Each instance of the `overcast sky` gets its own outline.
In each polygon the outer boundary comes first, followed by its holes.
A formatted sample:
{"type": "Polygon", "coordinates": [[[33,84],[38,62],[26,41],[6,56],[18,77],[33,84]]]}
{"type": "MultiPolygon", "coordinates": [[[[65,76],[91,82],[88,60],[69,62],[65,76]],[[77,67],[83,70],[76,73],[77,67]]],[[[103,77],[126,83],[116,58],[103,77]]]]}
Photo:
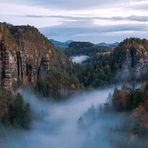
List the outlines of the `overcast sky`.
{"type": "Polygon", "coordinates": [[[37,27],[49,38],[62,41],[68,40],[72,40],[89,41],[97,43],[100,42],[113,42],[120,41],[127,37],[135,37],[148,38],[148,0],[0,0],[0,18],[1,22],[6,22],[11,23],[15,25],[24,25],[28,24],[37,27]]]}

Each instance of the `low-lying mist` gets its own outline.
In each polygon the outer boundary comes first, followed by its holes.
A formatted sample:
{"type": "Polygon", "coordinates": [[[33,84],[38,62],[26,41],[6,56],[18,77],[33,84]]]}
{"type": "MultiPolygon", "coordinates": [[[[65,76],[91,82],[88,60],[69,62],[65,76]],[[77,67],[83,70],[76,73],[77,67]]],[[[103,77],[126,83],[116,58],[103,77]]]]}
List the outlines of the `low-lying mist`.
{"type": "Polygon", "coordinates": [[[70,58],[74,64],[75,63],[80,64],[89,58],[89,56],[85,55],[81,55],[79,56],[73,56],[70,58]]]}
{"type": "MultiPolygon", "coordinates": [[[[115,147],[116,140],[120,141],[122,138],[122,143],[124,139],[127,144],[127,134],[124,132],[118,132],[114,129],[119,126],[122,121],[125,114],[114,114],[100,113],[97,107],[106,102],[109,94],[113,92],[114,87],[110,87],[110,88],[99,90],[78,93],[71,97],[67,100],[62,102],[49,102],[43,101],[35,95],[31,89],[29,88],[22,89],[22,94],[26,102],[30,103],[34,117],[31,129],[27,131],[14,130],[12,131],[4,129],[2,130],[5,135],[3,143],[5,143],[4,146],[1,144],[4,148],[99,148],[97,147],[104,148],[110,148],[115,147]]],[[[117,147],[123,147],[126,145],[116,144],[117,147]]]]}

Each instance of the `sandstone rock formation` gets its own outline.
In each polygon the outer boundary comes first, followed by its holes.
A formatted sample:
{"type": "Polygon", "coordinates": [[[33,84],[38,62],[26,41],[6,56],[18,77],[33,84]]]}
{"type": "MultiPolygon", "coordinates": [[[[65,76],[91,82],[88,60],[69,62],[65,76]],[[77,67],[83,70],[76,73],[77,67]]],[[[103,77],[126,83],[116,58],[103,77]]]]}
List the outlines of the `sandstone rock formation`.
{"type": "Polygon", "coordinates": [[[120,43],[118,47],[116,48],[114,52],[114,56],[115,62],[117,62],[122,68],[126,68],[125,67],[129,69],[134,68],[137,72],[148,71],[148,41],[144,39],[142,40],[138,38],[129,38],[131,39],[127,39],[120,43]]]}
{"type": "Polygon", "coordinates": [[[13,88],[18,87],[19,84],[31,82],[32,84],[36,84],[37,79],[42,81],[46,80],[47,76],[47,73],[51,65],[52,66],[62,67],[66,68],[71,67],[71,64],[65,56],[53,46],[53,44],[49,42],[47,38],[42,35],[36,28],[29,26],[13,26],[9,24],[4,23],[0,23],[0,83],[1,87],[9,90],[13,88]]]}

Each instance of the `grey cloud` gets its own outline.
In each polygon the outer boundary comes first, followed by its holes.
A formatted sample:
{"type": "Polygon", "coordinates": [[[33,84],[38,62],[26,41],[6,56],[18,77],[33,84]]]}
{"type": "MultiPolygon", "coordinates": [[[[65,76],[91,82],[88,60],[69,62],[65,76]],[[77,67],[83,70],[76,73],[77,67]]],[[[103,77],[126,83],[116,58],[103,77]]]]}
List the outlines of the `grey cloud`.
{"type": "Polygon", "coordinates": [[[133,36],[137,36],[137,32],[140,33],[138,36],[148,38],[148,27],[143,25],[139,26],[135,25],[131,25],[127,24],[128,25],[109,26],[104,27],[106,26],[91,27],[83,24],[83,25],[79,27],[75,27],[70,25],[68,26],[64,26],[66,25],[55,27],[46,28],[42,28],[39,30],[49,38],[53,38],[57,40],[70,40],[68,39],[77,40],[83,40],[88,41],[90,40],[94,42],[111,41],[119,41],[124,38],[129,36],[129,35],[133,36]],[[133,33],[130,33],[131,32],[133,33]],[[143,33],[144,32],[146,33],[143,33]]]}
{"type": "Polygon", "coordinates": [[[134,15],[127,18],[130,20],[131,20],[143,22],[147,22],[148,20],[148,16],[136,16],[134,15]]]}
{"type": "Polygon", "coordinates": [[[134,21],[143,22],[147,22],[148,20],[148,16],[141,16],[131,15],[133,16],[123,17],[113,17],[109,19],[114,20],[127,20],[134,21]]]}
{"type": "Polygon", "coordinates": [[[105,17],[78,17],[72,16],[56,15],[27,15],[23,17],[39,18],[56,18],[73,20],[78,21],[91,20],[95,19],[106,20],[112,20],[116,21],[125,20],[135,21],[144,22],[148,22],[148,16],[138,16],[134,15],[126,17],[109,17],[111,18],[105,17]]]}
{"type": "Polygon", "coordinates": [[[88,26],[83,24],[83,25],[79,27],[75,27],[70,25],[71,26],[60,26],[54,27],[40,28],[41,31],[46,32],[46,31],[50,34],[51,34],[55,35],[60,33],[64,36],[65,35],[77,34],[94,33],[105,33],[112,32],[129,31],[148,31],[148,27],[146,26],[130,25],[126,24],[128,25],[124,25],[104,26],[90,27],[88,26]]]}

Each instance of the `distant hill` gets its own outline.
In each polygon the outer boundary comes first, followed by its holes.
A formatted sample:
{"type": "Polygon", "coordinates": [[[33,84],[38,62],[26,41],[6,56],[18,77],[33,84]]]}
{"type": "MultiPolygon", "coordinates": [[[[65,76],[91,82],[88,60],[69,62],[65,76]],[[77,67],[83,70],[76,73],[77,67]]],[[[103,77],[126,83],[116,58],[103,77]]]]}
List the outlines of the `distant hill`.
{"type": "Polygon", "coordinates": [[[68,47],[68,45],[72,42],[74,41],[70,40],[69,40],[65,42],[62,42],[51,39],[48,40],[53,43],[55,47],[63,50],[68,47]]]}
{"type": "Polygon", "coordinates": [[[116,47],[120,44],[117,42],[113,43],[109,43],[101,42],[103,43],[96,44],[100,46],[112,47],[116,47]]]}
{"type": "Polygon", "coordinates": [[[107,46],[101,46],[88,42],[71,42],[68,47],[68,48],[65,49],[64,52],[68,57],[73,56],[77,56],[81,55],[92,56],[96,55],[98,53],[108,52],[112,50],[112,48],[107,46]]]}

